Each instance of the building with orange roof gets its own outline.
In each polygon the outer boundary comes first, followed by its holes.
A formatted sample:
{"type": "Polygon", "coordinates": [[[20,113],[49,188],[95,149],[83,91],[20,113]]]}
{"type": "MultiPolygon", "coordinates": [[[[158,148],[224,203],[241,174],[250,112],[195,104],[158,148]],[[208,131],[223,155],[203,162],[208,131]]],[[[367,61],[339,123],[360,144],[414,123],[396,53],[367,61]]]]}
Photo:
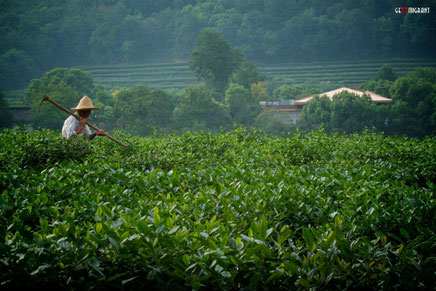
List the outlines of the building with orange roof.
{"type": "Polygon", "coordinates": [[[310,96],[301,99],[295,100],[294,104],[300,106],[305,105],[305,104],[316,96],[326,96],[331,100],[333,100],[333,96],[341,93],[344,91],[357,95],[361,97],[365,94],[370,97],[371,101],[372,101],[378,104],[392,104],[393,100],[389,98],[387,98],[377,94],[370,91],[366,91],[364,92],[353,89],[347,88],[348,87],[343,87],[338,89],[337,89],[323,93],[310,96]]]}

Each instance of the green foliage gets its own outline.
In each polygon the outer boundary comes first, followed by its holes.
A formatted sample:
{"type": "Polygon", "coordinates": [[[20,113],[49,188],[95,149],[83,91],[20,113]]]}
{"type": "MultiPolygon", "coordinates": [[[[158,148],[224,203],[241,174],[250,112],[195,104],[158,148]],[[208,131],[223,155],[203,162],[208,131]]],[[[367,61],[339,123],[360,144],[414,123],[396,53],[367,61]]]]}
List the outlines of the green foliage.
{"type": "Polygon", "coordinates": [[[208,29],[204,29],[194,43],[198,48],[192,51],[191,50],[189,66],[199,80],[204,80],[211,88],[219,93],[224,93],[230,76],[240,67],[243,57],[237,49],[233,49],[225,39],[216,31],[208,29]]]}
{"type": "Polygon", "coordinates": [[[186,89],[181,103],[177,105],[173,112],[174,124],[174,129],[193,130],[212,130],[217,131],[222,127],[230,126],[231,120],[227,107],[223,104],[216,101],[211,95],[210,91],[204,87],[195,87],[186,89]]]}
{"type": "MultiPolygon", "coordinates": [[[[111,94],[100,85],[94,86],[90,75],[78,69],[56,69],[46,73],[45,77],[33,80],[26,92],[27,102],[33,102],[34,110],[39,104],[41,96],[48,93],[51,97],[67,107],[74,107],[82,94],[90,94],[79,92],[91,91],[91,96],[96,106],[101,107],[100,111],[93,112],[92,121],[98,126],[108,130],[120,128],[134,134],[149,135],[155,132],[169,132],[174,129],[193,130],[218,130],[220,126],[226,127],[232,122],[251,126],[260,112],[258,101],[270,99],[264,82],[252,83],[248,92],[242,85],[232,83],[224,98],[225,104],[212,102],[211,96],[203,98],[205,102],[186,101],[186,94],[176,90],[166,92],[161,90],[152,91],[147,87],[141,86],[131,89],[119,90],[111,94]],[[194,103],[215,108],[210,110],[200,108],[194,103]],[[213,116],[214,121],[208,121],[206,116],[213,116]],[[121,94],[115,103],[116,94],[121,94]],[[174,123],[174,112],[178,122],[174,123]],[[130,101],[124,103],[123,99],[130,101]]],[[[315,102],[305,108],[306,112],[302,125],[304,128],[311,129],[317,128],[323,123],[327,131],[338,130],[343,133],[360,131],[364,128],[373,126],[389,134],[403,134],[421,137],[434,133],[435,122],[432,97],[433,96],[434,68],[422,68],[400,78],[394,83],[386,80],[370,81],[363,84],[361,88],[389,97],[394,94],[395,103],[392,107],[370,106],[358,99],[350,101],[354,105],[346,107],[351,103],[337,104],[333,113],[330,102],[315,102]]],[[[306,96],[337,88],[340,83],[323,83],[308,81],[300,84],[293,82],[274,88],[274,99],[306,96]]],[[[56,110],[49,104],[43,104],[40,114],[35,114],[36,126],[59,129],[66,116],[63,112],[56,110]]],[[[270,117],[263,117],[259,125],[268,132],[278,132],[266,128],[281,128],[280,123],[268,125],[270,117]]],[[[205,88],[200,95],[211,95],[205,88]]],[[[121,71],[129,70],[128,67],[120,67],[121,71]]],[[[153,66],[159,72],[160,64],[153,66]]],[[[94,71],[101,67],[92,67],[94,71]]]]}
{"type": "Polygon", "coordinates": [[[4,128],[11,127],[13,122],[13,117],[11,112],[9,108],[9,104],[8,103],[4,98],[3,92],[2,92],[0,88],[0,128],[4,128]]]}
{"type": "Polygon", "coordinates": [[[142,86],[136,86],[132,88],[118,91],[115,95],[115,104],[113,110],[114,117],[118,127],[127,131],[133,134],[148,135],[152,133],[154,129],[161,131],[167,131],[172,123],[172,112],[173,108],[168,94],[161,90],[151,91],[148,87],[142,86]]]}
{"type": "Polygon", "coordinates": [[[9,170],[17,166],[22,169],[31,168],[43,169],[60,163],[66,160],[78,162],[82,162],[92,151],[88,143],[84,138],[80,137],[67,140],[57,132],[51,131],[46,129],[31,132],[26,130],[13,129],[4,129],[0,132],[1,140],[0,148],[2,149],[0,159],[0,168],[3,170],[9,170]]]}
{"type": "Polygon", "coordinates": [[[287,133],[287,132],[291,132],[295,130],[295,126],[294,125],[284,124],[281,120],[276,117],[274,112],[270,111],[264,111],[258,115],[255,120],[254,126],[259,129],[271,134],[278,136],[280,136],[287,133]]]}
{"type": "Polygon", "coordinates": [[[244,86],[246,89],[250,89],[251,85],[255,83],[263,82],[265,78],[264,74],[259,73],[257,66],[253,63],[244,59],[238,69],[237,69],[235,73],[234,71],[230,78],[230,83],[235,83],[244,86]]]}
{"type": "MultiPolygon", "coordinates": [[[[341,289],[431,289],[434,283],[434,223],[436,158],[434,139],[387,138],[375,133],[348,136],[328,135],[321,131],[305,134],[298,132],[281,137],[270,137],[261,132],[238,128],[230,132],[218,134],[194,133],[158,138],[140,138],[118,133],[114,136],[130,145],[125,149],[104,138],[84,142],[91,152],[78,158],[58,160],[56,164],[42,162],[37,166],[23,166],[16,157],[25,155],[24,142],[37,146],[45,138],[44,144],[55,144],[60,151],[65,147],[82,151],[76,141],[61,139],[56,132],[4,130],[0,134],[0,151],[2,155],[0,171],[0,282],[4,288],[54,287],[59,289],[139,289],[146,285],[153,289],[310,289],[334,290],[341,289]]],[[[66,150],[67,157],[75,154],[66,150]]]]}
{"type": "Polygon", "coordinates": [[[395,132],[412,136],[422,137],[436,132],[436,70],[432,68],[419,68],[404,77],[397,79],[390,88],[390,93],[396,104],[392,111],[393,127],[395,132]]]}
{"type": "MultiPolygon", "coordinates": [[[[360,84],[373,79],[374,75],[383,63],[389,61],[399,74],[404,75],[414,70],[419,66],[435,66],[434,61],[423,59],[392,59],[388,60],[370,59],[355,61],[300,63],[284,63],[270,64],[256,63],[261,80],[265,75],[267,88],[271,91],[282,85],[297,86],[303,86],[304,90],[298,98],[335,89],[340,87],[360,84]],[[318,92],[312,92],[314,87],[322,89],[318,92]]],[[[157,62],[129,65],[95,65],[79,66],[83,70],[90,73],[96,83],[101,84],[107,89],[129,88],[138,85],[143,85],[145,80],[148,87],[153,90],[158,89],[179,89],[198,85],[198,81],[189,69],[189,62],[178,60],[175,62],[157,62]]],[[[255,72],[251,70],[250,66],[247,71],[240,69],[230,78],[230,82],[238,83],[245,86],[257,78],[255,72]]]]}
{"type": "Polygon", "coordinates": [[[101,109],[92,113],[93,123],[99,128],[106,130],[110,130],[116,128],[116,118],[114,114],[115,97],[106,90],[99,84],[94,86],[93,97],[93,104],[97,107],[101,109]]]}
{"type": "Polygon", "coordinates": [[[152,93],[150,89],[144,86],[135,86],[135,88],[118,91],[115,96],[114,115],[116,118],[118,127],[134,134],[140,134],[145,135],[151,132],[151,128],[146,121],[148,116],[148,108],[149,110],[147,99],[149,99],[152,93]]]}
{"type": "Polygon", "coordinates": [[[379,79],[381,80],[374,80],[368,81],[361,85],[360,87],[362,90],[369,91],[373,92],[387,98],[390,98],[390,89],[393,83],[394,82],[383,79],[379,79]]]}
{"type": "Polygon", "coordinates": [[[395,103],[391,106],[377,106],[364,101],[364,98],[353,98],[349,96],[342,100],[337,98],[330,102],[328,98],[316,98],[307,104],[303,110],[302,121],[303,126],[310,129],[316,128],[323,124],[328,131],[337,129],[341,132],[359,132],[366,127],[374,127],[389,134],[398,134],[421,138],[436,133],[436,89],[435,85],[436,79],[436,70],[429,67],[419,68],[403,77],[398,78],[393,82],[381,79],[367,82],[361,85],[362,90],[370,90],[383,96],[392,98],[395,103]]]}
{"type": "Polygon", "coordinates": [[[389,108],[377,105],[371,101],[369,97],[365,95],[361,97],[360,96],[344,91],[334,96],[332,101],[326,96],[317,96],[306,105],[303,109],[301,120],[303,128],[313,129],[323,125],[326,130],[331,131],[338,131],[344,133],[350,133],[361,132],[366,128],[374,127],[382,131],[386,128],[386,120],[389,116],[389,108]]]}
{"type": "Polygon", "coordinates": [[[305,89],[302,85],[298,84],[295,84],[291,86],[286,84],[278,87],[279,88],[274,89],[273,95],[273,99],[275,100],[288,99],[298,99],[304,97],[304,94],[307,93],[305,89]]]}
{"type": "Polygon", "coordinates": [[[225,104],[229,107],[230,115],[233,121],[239,124],[248,125],[252,125],[256,117],[261,111],[261,109],[256,98],[252,95],[250,91],[242,86],[234,83],[230,83],[229,87],[226,91],[225,96],[225,104]]]}
{"type": "Polygon", "coordinates": [[[250,92],[252,96],[253,99],[256,100],[256,104],[259,104],[260,100],[261,101],[269,100],[270,98],[269,93],[268,95],[267,89],[264,82],[259,82],[257,83],[252,83],[250,87],[250,92]]]}
{"type": "Polygon", "coordinates": [[[23,51],[13,48],[0,55],[0,68],[2,68],[0,71],[0,88],[7,90],[21,89],[27,86],[29,80],[35,77],[39,73],[35,63],[33,59],[23,51]]]}
{"type": "Polygon", "coordinates": [[[45,73],[44,76],[38,79],[33,79],[29,85],[25,93],[26,103],[31,106],[35,113],[33,117],[35,126],[54,129],[58,129],[62,127],[63,122],[66,118],[65,113],[59,110],[53,110],[53,105],[49,104],[43,104],[38,112],[36,112],[43,96],[47,95],[57,102],[61,104],[68,109],[76,106],[82,96],[91,94],[94,88],[93,80],[90,74],[82,71],[79,69],[56,68],[45,73]]]}
{"type": "Polygon", "coordinates": [[[274,90],[273,95],[273,99],[277,100],[284,99],[296,99],[294,94],[294,90],[288,85],[284,84],[286,85],[282,85],[274,90]]]}
{"type": "Polygon", "coordinates": [[[396,74],[393,70],[391,66],[387,64],[386,64],[381,67],[381,68],[376,74],[374,80],[376,81],[381,80],[385,80],[393,82],[397,79],[397,75],[396,74]]]}
{"type": "Polygon", "coordinates": [[[152,126],[164,130],[169,130],[172,125],[172,115],[174,108],[170,98],[169,94],[162,90],[155,90],[152,94],[149,106],[150,106],[149,115],[149,121],[152,126]]]}
{"type": "MultiPolygon", "coordinates": [[[[268,1],[201,1],[182,0],[159,1],[159,5],[151,1],[83,1],[39,2],[24,0],[18,5],[10,0],[2,1],[0,28],[3,37],[0,41],[0,55],[5,62],[16,66],[0,66],[3,83],[9,73],[23,73],[12,80],[14,86],[24,87],[34,74],[54,67],[90,64],[142,63],[157,59],[186,59],[194,47],[193,43],[202,29],[214,29],[231,42],[232,46],[241,48],[242,53],[250,59],[260,61],[308,61],[329,59],[344,60],[355,60],[361,58],[396,58],[408,56],[432,57],[435,50],[433,20],[429,15],[414,15],[417,17],[398,17],[391,2],[386,0],[358,2],[343,1],[316,3],[309,1],[304,2],[268,1]],[[24,59],[6,55],[13,50],[18,51],[24,59]],[[401,45],[406,38],[409,45],[401,45]]],[[[429,0],[421,2],[422,7],[432,6],[429,0]]]]}

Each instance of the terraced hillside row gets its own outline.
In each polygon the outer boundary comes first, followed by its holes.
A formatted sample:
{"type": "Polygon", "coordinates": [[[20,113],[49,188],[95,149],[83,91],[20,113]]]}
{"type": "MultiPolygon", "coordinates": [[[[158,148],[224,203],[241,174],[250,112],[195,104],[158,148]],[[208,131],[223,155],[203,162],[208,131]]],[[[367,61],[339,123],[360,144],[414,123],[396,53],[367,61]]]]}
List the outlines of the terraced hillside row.
{"type": "Polygon", "coordinates": [[[145,85],[153,89],[183,88],[197,85],[198,81],[190,70],[187,62],[179,63],[172,63],[145,64],[141,65],[120,65],[98,66],[92,66],[80,67],[80,69],[90,73],[93,77],[95,82],[102,84],[107,88],[114,88],[118,87],[127,88],[137,85],[145,85]]]}
{"type": "MultiPolygon", "coordinates": [[[[411,59],[409,60],[381,60],[346,62],[314,63],[300,64],[290,63],[269,65],[258,64],[259,70],[266,75],[266,80],[270,87],[275,87],[282,84],[291,83],[298,83],[307,81],[322,82],[341,82],[345,85],[350,86],[360,84],[373,78],[375,74],[385,63],[389,63],[400,76],[412,71],[420,66],[427,66],[436,67],[436,60],[427,60],[411,59]]],[[[103,84],[106,88],[123,87],[131,87],[135,85],[142,84],[154,89],[183,88],[196,85],[198,81],[189,69],[188,62],[176,62],[172,63],[163,63],[136,65],[85,66],[80,68],[90,73],[93,77],[95,82],[103,84]]]]}

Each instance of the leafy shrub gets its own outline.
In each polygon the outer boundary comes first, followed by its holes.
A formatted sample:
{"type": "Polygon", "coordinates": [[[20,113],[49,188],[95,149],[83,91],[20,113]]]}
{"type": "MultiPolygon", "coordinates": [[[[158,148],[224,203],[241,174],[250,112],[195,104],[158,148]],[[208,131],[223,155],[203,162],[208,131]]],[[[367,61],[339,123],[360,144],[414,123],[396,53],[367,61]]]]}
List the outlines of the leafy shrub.
{"type": "Polygon", "coordinates": [[[58,132],[47,130],[34,131],[20,130],[3,130],[0,134],[2,152],[0,158],[0,167],[18,167],[22,168],[31,167],[45,168],[49,165],[55,164],[65,160],[81,161],[92,152],[91,148],[86,140],[80,137],[67,140],[58,132]]]}
{"type": "MultiPolygon", "coordinates": [[[[88,144],[92,151],[78,160],[67,159],[38,167],[12,167],[0,169],[0,179],[4,188],[0,189],[0,282],[6,287],[55,287],[65,289],[87,288],[138,289],[145,285],[158,289],[292,289],[397,289],[404,288],[429,289],[433,284],[434,271],[435,189],[434,179],[436,172],[435,138],[423,139],[389,138],[370,132],[348,136],[328,135],[321,130],[307,134],[297,132],[280,137],[268,136],[259,131],[238,128],[230,132],[215,134],[201,132],[155,138],[142,138],[114,133],[130,146],[123,148],[106,139],[97,139],[88,144]]],[[[13,152],[22,156],[23,147],[10,148],[32,135],[36,140],[42,136],[56,143],[56,132],[2,132],[1,153],[11,157],[13,152]]]]}

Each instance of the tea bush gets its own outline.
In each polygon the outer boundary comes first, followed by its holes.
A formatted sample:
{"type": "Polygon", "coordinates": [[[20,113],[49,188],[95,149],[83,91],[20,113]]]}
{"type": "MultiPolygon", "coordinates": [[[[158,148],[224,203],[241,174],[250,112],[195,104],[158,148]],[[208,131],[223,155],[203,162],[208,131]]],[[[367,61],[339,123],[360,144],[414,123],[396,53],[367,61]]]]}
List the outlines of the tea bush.
{"type": "Polygon", "coordinates": [[[0,158],[0,167],[9,167],[18,166],[22,168],[33,167],[38,167],[42,168],[47,167],[47,164],[55,164],[67,159],[77,161],[82,161],[84,157],[91,153],[91,148],[84,138],[80,137],[74,138],[67,140],[61,136],[58,132],[47,130],[34,131],[32,132],[24,130],[12,129],[9,130],[5,129],[0,135],[0,146],[2,150],[0,158]]]}
{"type": "Polygon", "coordinates": [[[121,147],[107,139],[97,138],[91,142],[62,140],[57,132],[7,130],[0,133],[1,166],[0,227],[0,283],[5,288],[30,287],[54,287],[62,289],[100,288],[121,289],[232,289],[388,289],[413,288],[425,290],[433,286],[435,267],[435,210],[436,142],[434,137],[423,140],[387,137],[370,132],[359,135],[327,135],[322,131],[307,134],[298,132],[281,137],[272,137],[258,131],[239,128],[229,132],[214,134],[200,132],[151,138],[134,137],[119,132],[114,135],[129,144],[128,148],[121,147]],[[35,153],[36,161],[24,158],[31,152],[26,145],[34,145],[34,151],[47,150],[49,154],[35,153]]]}

